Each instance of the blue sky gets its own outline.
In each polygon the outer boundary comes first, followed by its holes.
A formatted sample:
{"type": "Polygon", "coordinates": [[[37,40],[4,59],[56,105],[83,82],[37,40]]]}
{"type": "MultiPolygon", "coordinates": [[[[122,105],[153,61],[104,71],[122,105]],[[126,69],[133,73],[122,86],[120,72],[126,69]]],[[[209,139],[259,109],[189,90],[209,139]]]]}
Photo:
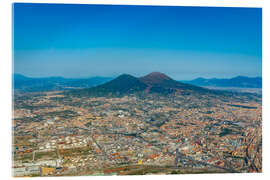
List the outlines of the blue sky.
{"type": "Polygon", "coordinates": [[[116,76],[126,72],[136,76],[141,76],[154,71],[159,71],[167,74],[175,79],[182,80],[187,80],[199,77],[212,78],[210,77],[227,78],[239,75],[250,76],[261,76],[262,68],[262,10],[258,8],[227,8],[205,7],[175,7],[153,6],[121,6],[97,5],[30,4],[13,4],[13,37],[14,59],[14,72],[33,77],[56,76],[71,77],[116,76]]]}

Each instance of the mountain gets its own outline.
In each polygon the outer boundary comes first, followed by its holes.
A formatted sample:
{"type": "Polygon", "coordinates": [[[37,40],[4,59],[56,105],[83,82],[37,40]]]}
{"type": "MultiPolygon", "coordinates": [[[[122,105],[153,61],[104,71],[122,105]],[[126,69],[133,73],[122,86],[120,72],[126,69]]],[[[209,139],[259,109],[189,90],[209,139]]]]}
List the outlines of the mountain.
{"type": "Polygon", "coordinates": [[[73,89],[80,88],[84,88],[93,87],[104,83],[109,81],[113,79],[114,78],[106,77],[101,77],[81,78],[72,78],[54,77],[34,78],[23,76],[25,75],[17,74],[13,74],[13,87],[15,91],[26,92],[44,91],[59,90],[73,89]]]}
{"type": "Polygon", "coordinates": [[[146,84],[150,86],[161,85],[161,86],[164,85],[166,86],[170,84],[171,83],[175,83],[173,79],[172,79],[166,75],[162,73],[158,72],[153,72],[149,74],[140,78],[139,79],[146,84]]]}
{"type": "Polygon", "coordinates": [[[133,76],[127,74],[123,74],[112,80],[108,82],[95,87],[83,89],[81,90],[72,90],[71,92],[74,94],[80,95],[97,96],[106,96],[110,95],[117,96],[125,94],[129,94],[138,92],[143,90],[146,89],[147,85],[142,82],[137,78],[133,76]]]}
{"type": "Polygon", "coordinates": [[[80,96],[88,95],[89,96],[120,96],[139,93],[148,94],[157,93],[162,95],[166,95],[176,93],[186,94],[195,93],[205,93],[210,91],[210,90],[192,85],[187,84],[176,81],[166,75],[158,72],[154,72],[139,78],[126,74],[121,75],[115,79],[101,85],[92,88],[88,88],[79,90],[72,90],[67,93],[80,96]]]}
{"type": "Polygon", "coordinates": [[[197,92],[201,92],[199,93],[210,91],[207,89],[198,86],[226,87],[249,88],[262,88],[262,78],[258,77],[250,78],[252,77],[239,76],[229,79],[221,79],[213,78],[211,79],[199,78],[189,81],[177,81],[160,72],[153,72],[145,76],[139,78],[126,74],[121,75],[115,79],[108,77],[73,78],[53,77],[33,78],[29,77],[19,74],[13,74],[13,87],[15,91],[24,92],[37,92],[41,91],[64,90],[80,89],[83,91],[71,91],[77,93],[83,93],[85,94],[102,96],[105,95],[119,95],[142,92],[145,93],[156,93],[165,94],[178,93],[187,94],[197,92]]]}
{"type": "Polygon", "coordinates": [[[228,87],[247,88],[262,88],[262,78],[260,77],[252,77],[239,76],[229,79],[221,79],[213,78],[211,79],[199,78],[189,81],[181,81],[183,82],[191,84],[198,86],[205,86],[224,87],[228,87]]]}
{"type": "Polygon", "coordinates": [[[22,81],[30,79],[31,78],[26,77],[26,76],[19,74],[13,74],[13,79],[18,81],[22,81]]]}
{"type": "Polygon", "coordinates": [[[185,92],[197,90],[198,91],[205,91],[206,89],[188,84],[179,82],[173,79],[162,73],[156,72],[154,72],[140,78],[140,80],[146,84],[147,84],[148,88],[147,90],[150,92],[165,92],[169,93],[174,92],[180,92],[185,93],[185,92]]]}

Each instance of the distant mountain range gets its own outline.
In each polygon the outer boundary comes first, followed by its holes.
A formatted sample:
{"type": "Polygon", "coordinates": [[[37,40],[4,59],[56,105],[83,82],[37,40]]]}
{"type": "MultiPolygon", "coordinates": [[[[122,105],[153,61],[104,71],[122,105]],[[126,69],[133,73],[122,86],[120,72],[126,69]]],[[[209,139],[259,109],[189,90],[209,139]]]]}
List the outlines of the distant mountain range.
{"type": "Polygon", "coordinates": [[[180,81],[182,82],[198,86],[204,86],[223,87],[228,87],[247,88],[262,88],[262,78],[260,77],[252,77],[239,76],[229,79],[221,79],[213,78],[211,79],[199,78],[189,81],[180,81]]]}
{"type": "Polygon", "coordinates": [[[112,80],[114,78],[106,77],[101,77],[81,78],[71,78],[55,77],[35,78],[27,77],[20,74],[14,74],[13,77],[13,87],[15,91],[28,92],[41,91],[62,90],[72,89],[81,88],[87,88],[96,86],[112,80]]]}
{"type": "Polygon", "coordinates": [[[145,76],[137,78],[131,75],[125,74],[121,75],[114,79],[108,82],[101,85],[95,87],[77,90],[72,90],[66,93],[69,94],[81,96],[120,96],[132,94],[156,94],[167,95],[175,93],[186,94],[195,93],[199,92],[200,93],[206,93],[212,91],[205,88],[200,87],[179,82],[173,79],[162,73],[158,72],[154,72],[145,76]]]}
{"type": "Polygon", "coordinates": [[[79,78],[48,77],[41,78],[37,78],[27,77],[23,75],[19,74],[13,74],[13,87],[15,91],[26,92],[46,91],[59,90],[82,89],[96,87],[89,91],[93,92],[95,94],[104,94],[112,92],[118,92],[118,94],[128,93],[132,93],[140,91],[149,92],[156,92],[169,93],[178,91],[178,93],[181,89],[192,90],[196,89],[201,90],[203,89],[197,86],[210,87],[226,87],[249,88],[262,88],[262,77],[256,77],[252,78],[250,77],[238,76],[234,78],[228,79],[221,79],[213,78],[211,79],[199,78],[189,81],[178,81],[174,80],[166,75],[158,72],[154,72],[139,78],[126,74],[121,75],[115,79],[111,77],[101,77],[79,78]]]}

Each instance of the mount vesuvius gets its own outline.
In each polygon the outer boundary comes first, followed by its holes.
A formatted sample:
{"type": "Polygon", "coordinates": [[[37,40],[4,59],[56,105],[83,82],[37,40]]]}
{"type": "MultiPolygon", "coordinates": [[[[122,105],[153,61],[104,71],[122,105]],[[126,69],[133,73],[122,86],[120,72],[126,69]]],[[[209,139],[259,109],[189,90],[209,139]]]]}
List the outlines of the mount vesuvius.
{"type": "Polygon", "coordinates": [[[204,88],[176,81],[164,74],[159,72],[153,72],[145,76],[138,78],[128,74],[123,74],[112,80],[103,84],[99,85],[95,87],[68,91],[65,93],[69,94],[81,96],[101,97],[102,96],[121,96],[133,94],[157,94],[162,95],[177,94],[181,94],[200,93],[207,93],[211,92],[211,90],[204,88]]]}

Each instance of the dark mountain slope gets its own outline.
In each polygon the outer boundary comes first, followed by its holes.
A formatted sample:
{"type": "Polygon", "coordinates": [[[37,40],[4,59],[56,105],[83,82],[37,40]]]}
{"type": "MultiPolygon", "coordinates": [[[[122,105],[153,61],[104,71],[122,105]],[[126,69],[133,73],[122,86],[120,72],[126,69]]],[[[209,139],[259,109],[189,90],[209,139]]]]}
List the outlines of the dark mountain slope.
{"type": "Polygon", "coordinates": [[[94,96],[119,96],[127,94],[131,94],[144,91],[147,87],[147,85],[142,82],[137,78],[133,76],[127,74],[123,74],[118,77],[117,78],[106,83],[92,88],[89,88],[81,90],[74,90],[70,92],[70,93],[74,95],[78,95],[85,96],[83,95],[94,96]]]}

